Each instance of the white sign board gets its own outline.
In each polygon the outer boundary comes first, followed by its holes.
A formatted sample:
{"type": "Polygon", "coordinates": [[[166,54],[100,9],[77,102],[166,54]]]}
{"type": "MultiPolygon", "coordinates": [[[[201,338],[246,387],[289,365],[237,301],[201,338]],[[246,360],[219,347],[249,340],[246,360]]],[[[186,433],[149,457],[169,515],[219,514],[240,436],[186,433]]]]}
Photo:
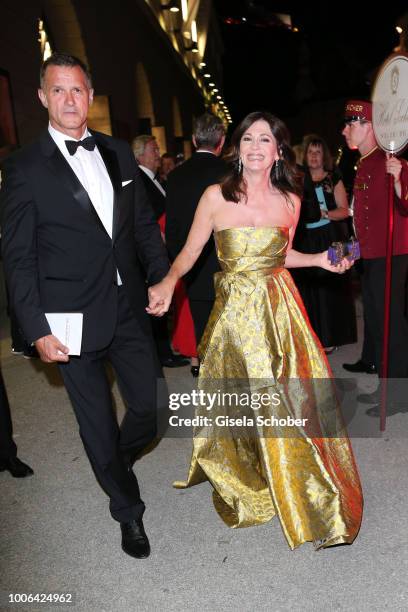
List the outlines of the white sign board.
{"type": "Polygon", "coordinates": [[[373,128],[378,145],[385,151],[391,153],[398,153],[404,150],[408,143],[408,55],[393,54],[386,60],[381,68],[374,84],[372,97],[373,107],[373,128]]]}

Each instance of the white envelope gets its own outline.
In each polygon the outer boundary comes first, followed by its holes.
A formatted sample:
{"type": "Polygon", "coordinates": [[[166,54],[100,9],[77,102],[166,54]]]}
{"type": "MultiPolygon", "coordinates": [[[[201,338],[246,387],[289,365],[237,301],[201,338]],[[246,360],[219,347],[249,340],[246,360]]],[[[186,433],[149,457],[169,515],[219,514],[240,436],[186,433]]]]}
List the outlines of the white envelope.
{"type": "Polygon", "coordinates": [[[126,186],[127,185],[132,182],[132,178],[131,180],[122,181],[122,187],[126,186]]]}
{"type": "Polygon", "coordinates": [[[44,313],[50,326],[52,334],[63,344],[69,348],[69,355],[75,355],[79,356],[81,353],[82,331],[83,325],[83,313],[44,313]]]}

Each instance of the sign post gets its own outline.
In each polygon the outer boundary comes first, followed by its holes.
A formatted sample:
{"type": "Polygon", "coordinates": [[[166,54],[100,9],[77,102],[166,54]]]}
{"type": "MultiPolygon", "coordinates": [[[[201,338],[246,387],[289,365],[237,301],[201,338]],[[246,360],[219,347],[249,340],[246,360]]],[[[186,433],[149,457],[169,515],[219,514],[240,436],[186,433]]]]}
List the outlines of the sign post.
{"type": "MultiPolygon", "coordinates": [[[[408,55],[402,54],[392,54],[384,63],[380,69],[373,88],[372,100],[373,104],[373,128],[378,145],[389,155],[397,154],[403,151],[408,144],[408,55]]],[[[384,299],[384,313],[382,359],[380,375],[382,380],[381,389],[380,416],[380,431],[385,431],[389,348],[389,331],[393,242],[394,216],[394,183],[392,175],[388,176],[388,213],[384,299]]]]}

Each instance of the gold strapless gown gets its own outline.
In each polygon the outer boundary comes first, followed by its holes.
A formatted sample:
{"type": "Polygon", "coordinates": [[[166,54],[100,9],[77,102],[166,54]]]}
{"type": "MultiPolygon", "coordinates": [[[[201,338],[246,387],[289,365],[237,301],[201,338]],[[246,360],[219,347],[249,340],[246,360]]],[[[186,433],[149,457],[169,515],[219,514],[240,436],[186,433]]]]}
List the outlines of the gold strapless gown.
{"type": "MultiPolygon", "coordinates": [[[[247,432],[244,428],[239,435],[226,435],[226,428],[195,428],[192,457],[187,482],[175,482],[176,487],[187,487],[209,480],[214,488],[213,497],[215,509],[229,527],[243,527],[265,523],[277,514],[290,547],[294,548],[307,541],[313,541],[316,548],[353,542],[360,527],[363,503],[360,482],[351,447],[342,423],[335,394],[331,386],[331,372],[322,349],[308,322],[302,302],[289,272],[283,267],[288,241],[288,229],[283,227],[256,228],[245,227],[222,230],[215,234],[217,251],[222,270],[215,275],[216,301],[199,348],[201,359],[199,389],[212,392],[228,388],[227,382],[247,380],[249,386],[264,390],[272,384],[290,380],[277,415],[308,416],[313,425],[311,435],[307,428],[297,427],[295,434],[283,428],[279,437],[267,427],[258,427],[247,432]],[[317,386],[311,390],[306,388],[308,384],[317,386]],[[329,430],[328,437],[322,433],[329,430]]],[[[199,408],[197,414],[211,414],[204,408],[199,408]]],[[[236,412],[231,407],[225,411],[232,417],[236,412]]]]}

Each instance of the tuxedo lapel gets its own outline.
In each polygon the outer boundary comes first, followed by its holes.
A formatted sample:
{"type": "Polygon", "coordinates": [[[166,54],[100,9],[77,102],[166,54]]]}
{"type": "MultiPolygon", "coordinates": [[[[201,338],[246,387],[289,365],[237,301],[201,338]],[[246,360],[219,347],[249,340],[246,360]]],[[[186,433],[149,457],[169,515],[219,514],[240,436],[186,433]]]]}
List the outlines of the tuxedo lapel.
{"type": "Polygon", "coordinates": [[[42,149],[46,156],[46,165],[70,193],[83,210],[91,216],[105,233],[107,233],[91,201],[87,192],[66,160],[52,139],[48,132],[41,141],[42,149]]]}
{"type": "Polygon", "coordinates": [[[140,175],[143,183],[146,189],[147,195],[150,203],[153,209],[156,219],[158,220],[165,210],[165,202],[166,200],[163,194],[151,178],[140,168],[140,175]]]}
{"type": "Polygon", "coordinates": [[[114,195],[113,208],[112,242],[114,241],[116,236],[119,220],[120,209],[119,204],[120,195],[122,190],[121,177],[120,169],[116,153],[104,143],[97,133],[91,132],[94,136],[96,140],[98,149],[104,162],[106,168],[112,183],[114,195]]]}

